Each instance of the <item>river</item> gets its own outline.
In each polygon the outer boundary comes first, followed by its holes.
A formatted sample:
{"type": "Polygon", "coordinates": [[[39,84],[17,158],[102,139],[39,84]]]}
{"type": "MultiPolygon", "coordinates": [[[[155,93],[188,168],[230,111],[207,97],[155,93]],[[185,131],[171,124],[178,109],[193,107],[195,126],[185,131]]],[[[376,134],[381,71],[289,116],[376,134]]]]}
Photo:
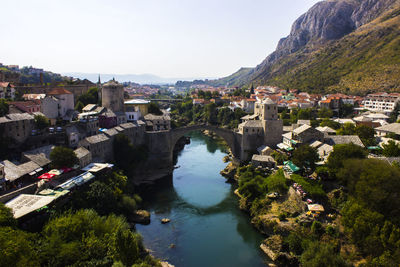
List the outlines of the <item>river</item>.
{"type": "Polygon", "coordinates": [[[177,165],[181,167],[174,170],[173,177],[166,178],[147,190],[144,195],[144,208],[151,212],[151,223],[147,225],[137,225],[137,229],[143,237],[145,246],[152,251],[152,255],[169,262],[177,267],[214,266],[222,267],[227,266],[264,266],[267,259],[258,246],[263,238],[251,225],[249,217],[238,208],[238,200],[233,192],[235,187],[228,183],[219,173],[227,164],[221,160],[226,154],[220,146],[212,139],[198,132],[193,132],[191,136],[191,141],[178,156],[177,165]],[[167,224],[160,224],[161,218],[170,218],[171,222],[167,224]]]}

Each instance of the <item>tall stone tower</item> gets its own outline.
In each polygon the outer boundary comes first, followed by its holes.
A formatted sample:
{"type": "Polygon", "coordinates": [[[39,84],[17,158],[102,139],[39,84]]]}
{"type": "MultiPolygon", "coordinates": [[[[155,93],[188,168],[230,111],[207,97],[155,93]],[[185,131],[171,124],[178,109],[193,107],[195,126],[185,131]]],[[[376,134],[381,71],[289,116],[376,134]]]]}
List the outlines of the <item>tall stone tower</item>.
{"type": "Polygon", "coordinates": [[[278,114],[278,110],[277,106],[271,99],[267,98],[267,99],[263,100],[260,106],[260,118],[262,122],[264,133],[264,141],[265,145],[272,147],[276,147],[276,145],[282,142],[283,124],[282,120],[279,119],[278,114]]]}
{"type": "Polygon", "coordinates": [[[124,92],[123,85],[120,84],[113,79],[102,86],[102,106],[114,112],[123,112],[124,110],[124,92]]]}

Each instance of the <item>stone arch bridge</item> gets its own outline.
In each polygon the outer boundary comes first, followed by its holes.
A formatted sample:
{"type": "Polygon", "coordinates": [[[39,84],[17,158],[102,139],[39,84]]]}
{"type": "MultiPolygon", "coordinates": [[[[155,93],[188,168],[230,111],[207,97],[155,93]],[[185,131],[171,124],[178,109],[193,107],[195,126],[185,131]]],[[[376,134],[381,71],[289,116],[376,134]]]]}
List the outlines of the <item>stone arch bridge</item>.
{"type": "Polygon", "coordinates": [[[196,125],[172,129],[168,131],[146,132],[146,143],[149,150],[148,168],[154,168],[161,169],[171,167],[173,166],[173,152],[175,145],[179,139],[189,132],[200,130],[207,130],[213,132],[225,140],[232,152],[234,162],[241,162],[243,153],[241,146],[242,142],[242,135],[231,130],[217,127],[205,124],[200,125],[196,125]]]}

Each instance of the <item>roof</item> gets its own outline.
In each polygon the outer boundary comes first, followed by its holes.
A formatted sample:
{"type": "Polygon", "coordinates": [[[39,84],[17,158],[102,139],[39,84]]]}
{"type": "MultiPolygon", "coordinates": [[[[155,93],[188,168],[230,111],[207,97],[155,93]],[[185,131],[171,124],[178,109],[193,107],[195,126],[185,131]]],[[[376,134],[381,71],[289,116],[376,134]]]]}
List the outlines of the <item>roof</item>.
{"type": "Polygon", "coordinates": [[[311,125],[304,124],[299,127],[293,130],[293,133],[298,134],[299,134],[313,127],[309,126],[311,125]]]}
{"type": "Polygon", "coordinates": [[[359,122],[368,122],[372,121],[372,118],[367,116],[365,116],[361,115],[363,116],[354,117],[353,120],[359,122]]]}
{"type": "Polygon", "coordinates": [[[241,125],[244,127],[253,128],[263,128],[262,123],[262,121],[258,120],[249,120],[245,122],[244,121],[241,125]]]}
{"type": "Polygon", "coordinates": [[[308,204],[310,205],[306,205],[308,206],[308,210],[318,212],[324,212],[324,207],[322,205],[318,204],[308,204]]]}
{"type": "Polygon", "coordinates": [[[297,124],[302,125],[310,125],[311,127],[311,121],[309,120],[299,120],[298,119],[297,124]]]}
{"type": "Polygon", "coordinates": [[[92,144],[104,142],[109,140],[109,139],[106,135],[102,134],[98,134],[98,135],[91,136],[86,138],[85,140],[89,143],[92,144]]]}
{"type": "Polygon", "coordinates": [[[393,133],[400,135],[400,123],[392,123],[390,124],[385,125],[375,128],[376,131],[390,132],[393,133]]]}
{"type": "Polygon", "coordinates": [[[63,88],[56,88],[52,90],[48,93],[46,94],[49,95],[57,95],[68,94],[72,94],[71,92],[63,88]]]}
{"type": "Polygon", "coordinates": [[[136,125],[132,123],[122,123],[124,124],[121,124],[118,126],[124,129],[127,129],[136,127],[136,125]]]}
{"type": "Polygon", "coordinates": [[[11,114],[7,114],[6,116],[2,117],[0,117],[0,123],[5,123],[14,121],[29,120],[34,120],[34,116],[31,115],[27,113],[13,113],[11,114]]]}
{"type": "Polygon", "coordinates": [[[297,166],[291,161],[285,161],[284,164],[285,166],[289,167],[292,172],[296,172],[300,170],[301,169],[297,166]]]}
{"type": "Polygon", "coordinates": [[[355,122],[351,119],[345,119],[337,118],[339,119],[334,119],[335,122],[339,122],[340,124],[349,123],[355,124],[355,122]]]}
{"type": "Polygon", "coordinates": [[[268,152],[266,151],[272,150],[269,146],[263,145],[259,147],[258,146],[257,150],[259,153],[264,152],[268,152]]]}
{"type": "Polygon", "coordinates": [[[262,104],[267,104],[271,105],[272,104],[276,104],[269,98],[265,98],[262,102],[262,104]]]}
{"type": "Polygon", "coordinates": [[[15,87],[11,84],[9,83],[11,82],[0,82],[0,87],[6,87],[10,86],[11,87],[15,87]]]}
{"type": "Polygon", "coordinates": [[[76,155],[79,158],[77,159],[82,158],[90,154],[90,151],[83,147],[80,147],[74,150],[74,151],[76,155]]]}
{"type": "Polygon", "coordinates": [[[170,117],[167,115],[156,115],[149,113],[150,114],[146,114],[144,117],[145,120],[170,120],[170,117]]]}
{"type": "Polygon", "coordinates": [[[316,130],[317,130],[324,133],[335,133],[337,132],[333,129],[327,126],[323,127],[317,127],[316,130]]]}
{"type": "Polygon", "coordinates": [[[265,162],[275,162],[275,161],[272,156],[262,155],[254,154],[252,157],[252,161],[265,162]]]}
{"type": "Polygon", "coordinates": [[[344,144],[348,144],[352,143],[359,146],[364,147],[364,145],[361,140],[357,135],[338,135],[336,136],[329,136],[327,139],[327,143],[331,145],[344,144]]]}
{"type": "Polygon", "coordinates": [[[118,134],[118,131],[116,129],[112,128],[110,129],[108,129],[105,131],[103,133],[110,137],[114,136],[118,134]]]}
{"type": "Polygon", "coordinates": [[[97,107],[97,105],[95,104],[89,104],[85,106],[82,110],[83,111],[92,111],[96,109],[97,107]]]}
{"type": "Polygon", "coordinates": [[[5,179],[9,181],[13,181],[18,179],[25,175],[26,175],[36,170],[41,168],[40,166],[32,161],[27,162],[19,165],[15,165],[15,164],[7,160],[2,161],[4,162],[0,162],[4,167],[5,175],[5,179]]]}
{"type": "Polygon", "coordinates": [[[315,141],[310,144],[311,147],[316,148],[322,145],[323,143],[317,140],[315,141]]]}
{"type": "Polygon", "coordinates": [[[55,197],[48,196],[34,195],[25,194],[21,194],[8,202],[4,205],[12,209],[14,217],[15,218],[19,218],[25,215],[45,206],[49,204],[56,199],[55,198],[55,197]]]}
{"type": "Polygon", "coordinates": [[[288,132],[284,134],[281,135],[285,138],[288,139],[292,139],[292,132],[288,132]]]}
{"type": "Polygon", "coordinates": [[[82,167],[82,171],[86,171],[88,172],[95,173],[100,171],[106,168],[111,168],[115,165],[107,163],[90,163],[90,164],[83,168],[82,167]]]}

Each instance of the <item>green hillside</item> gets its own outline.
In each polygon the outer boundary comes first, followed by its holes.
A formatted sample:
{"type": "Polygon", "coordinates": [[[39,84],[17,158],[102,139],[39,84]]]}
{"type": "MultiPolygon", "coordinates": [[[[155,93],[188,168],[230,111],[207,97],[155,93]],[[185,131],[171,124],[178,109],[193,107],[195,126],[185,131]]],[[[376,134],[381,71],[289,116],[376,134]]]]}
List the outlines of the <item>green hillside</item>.
{"type": "Polygon", "coordinates": [[[253,74],[248,81],[258,85],[274,85],[284,88],[293,88],[313,92],[329,92],[337,91],[354,94],[363,94],[375,91],[400,91],[400,7],[394,9],[370,23],[363,26],[352,33],[338,40],[327,43],[319,47],[306,47],[290,55],[283,57],[274,64],[253,74]]]}

